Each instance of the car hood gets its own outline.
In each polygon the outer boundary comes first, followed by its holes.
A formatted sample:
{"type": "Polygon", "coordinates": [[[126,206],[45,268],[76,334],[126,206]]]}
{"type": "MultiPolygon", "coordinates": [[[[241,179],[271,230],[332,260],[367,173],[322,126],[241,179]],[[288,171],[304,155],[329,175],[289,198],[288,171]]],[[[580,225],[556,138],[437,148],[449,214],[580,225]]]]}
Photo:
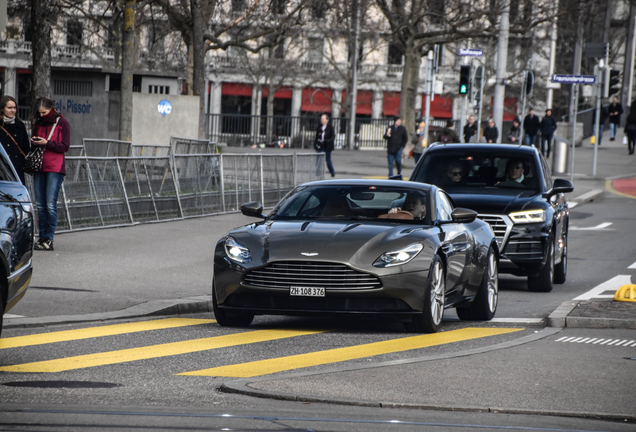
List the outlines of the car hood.
{"type": "Polygon", "coordinates": [[[328,261],[346,262],[367,267],[383,253],[401,248],[426,237],[426,230],[417,229],[417,225],[411,226],[395,223],[361,223],[346,221],[270,221],[236,230],[228,233],[239,242],[248,247],[252,254],[252,262],[256,265],[272,261],[297,260],[328,261]]]}
{"type": "Polygon", "coordinates": [[[541,198],[541,194],[531,191],[525,190],[521,191],[513,189],[489,188],[476,191],[472,190],[456,191],[447,191],[457,207],[462,207],[471,209],[481,214],[507,214],[518,211],[526,210],[541,209],[545,207],[545,203],[541,198]]]}

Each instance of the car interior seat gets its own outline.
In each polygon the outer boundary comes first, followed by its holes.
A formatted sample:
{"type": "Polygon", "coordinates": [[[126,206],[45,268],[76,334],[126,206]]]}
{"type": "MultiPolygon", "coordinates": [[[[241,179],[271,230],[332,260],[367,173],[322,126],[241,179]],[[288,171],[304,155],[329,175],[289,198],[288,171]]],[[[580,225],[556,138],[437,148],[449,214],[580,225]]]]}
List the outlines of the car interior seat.
{"type": "Polygon", "coordinates": [[[321,216],[324,217],[347,216],[351,215],[351,208],[348,202],[346,197],[341,195],[337,195],[329,198],[324,208],[321,216]]]}

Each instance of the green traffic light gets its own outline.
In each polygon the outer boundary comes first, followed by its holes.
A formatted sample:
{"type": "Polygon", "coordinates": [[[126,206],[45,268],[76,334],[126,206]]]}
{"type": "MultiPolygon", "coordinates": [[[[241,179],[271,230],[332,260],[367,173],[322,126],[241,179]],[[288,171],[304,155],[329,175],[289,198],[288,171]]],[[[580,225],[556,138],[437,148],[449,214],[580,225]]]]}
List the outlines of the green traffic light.
{"type": "Polygon", "coordinates": [[[460,88],[460,94],[466,94],[467,92],[467,86],[465,85],[461,85],[460,88]]]}

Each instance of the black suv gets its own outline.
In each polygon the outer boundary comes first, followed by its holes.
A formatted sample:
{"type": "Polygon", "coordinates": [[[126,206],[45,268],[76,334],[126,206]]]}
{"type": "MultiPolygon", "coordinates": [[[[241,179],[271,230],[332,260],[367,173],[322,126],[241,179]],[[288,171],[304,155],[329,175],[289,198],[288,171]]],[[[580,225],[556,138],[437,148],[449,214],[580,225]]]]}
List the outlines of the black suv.
{"type": "Polygon", "coordinates": [[[3,315],[15,305],[25,294],[31,279],[32,271],[33,239],[34,234],[33,209],[28,191],[21,183],[9,159],[2,146],[0,145],[0,300],[0,333],[2,329],[3,315]]]}
{"type": "Polygon", "coordinates": [[[500,271],[518,276],[527,276],[529,291],[546,292],[552,291],[553,283],[565,283],[567,270],[567,246],[569,210],[563,193],[573,192],[572,182],[562,179],[552,179],[550,170],[544,158],[534,146],[498,144],[433,144],[427,150],[413,171],[410,180],[438,185],[450,195],[456,206],[473,209],[478,212],[479,218],[489,223],[495,233],[501,253],[500,271]]]}

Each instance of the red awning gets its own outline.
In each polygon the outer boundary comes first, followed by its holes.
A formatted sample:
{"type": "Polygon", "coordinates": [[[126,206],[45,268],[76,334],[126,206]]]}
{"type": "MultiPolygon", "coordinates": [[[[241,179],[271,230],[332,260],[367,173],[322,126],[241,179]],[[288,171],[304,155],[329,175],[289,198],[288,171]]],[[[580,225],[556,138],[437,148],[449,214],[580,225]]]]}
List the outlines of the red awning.
{"type": "MultiPolygon", "coordinates": [[[[453,119],[453,99],[451,96],[435,95],[430,104],[430,117],[437,119],[453,119]]],[[[426,113],[426,95],[422,95],[422,114],[425,115],[426,113]]]]}
{"type": "MultiPolygon", "coordinates": [[[[517,115],[517,110],[518,98],[514,97],[510,97],[508,98],[504,98],[504,106],[503,121],[512,121],[517,115]]],[[[494,106],[494,96],[491,100],[491,106],[494,106]]]]}
{"type": "MultiPolygon", "coordinates": [[[[280,87],[275,91],[274,96],[275,99],[292,99],[292,96],[293,92],[292,88],[283,86],[284,87],[280,87]]],[[[267,97],[269,93],[269,88],[264,86],[262,90],[262,97],[267,97]]]]}
{"type": "Polygon", "coordinates": [[[251,97],[252,95],[252,84],[234,83],[230,83],[222,82],[222,95],[240,96],[244,96],[251,97]]]}
{"type": "Polygon", "coordinates": [[[312,112],[331,113],[332,105],[332,89],[327,89],[321,88],[317,89],[311,88],[304,88],[302,91],[302,96],[301,111],[312,112]]]}
{"type": "Polygon", "coordinates": [[[33,70],[29,69],[18,69],[20,68],[16,69],[16,73],[19,74],[33,74],[33,70]]]}
{"type": "Polygon", "coordinates": [[[388,117],[399,116],[400,100],[400,92],[384,92],[383,110],[384,116],[388,117]]]}
{"type": "MultiPolygon", "coordinates": [[[[373,92],[369,90],[358,90],[356,100],[356,114],[365,115],[372,115],[372,108],[373,92]]],[[[347,90],[343,90],[342,94],[342,98],[343,104],[346,99],[347,90]]]]}

